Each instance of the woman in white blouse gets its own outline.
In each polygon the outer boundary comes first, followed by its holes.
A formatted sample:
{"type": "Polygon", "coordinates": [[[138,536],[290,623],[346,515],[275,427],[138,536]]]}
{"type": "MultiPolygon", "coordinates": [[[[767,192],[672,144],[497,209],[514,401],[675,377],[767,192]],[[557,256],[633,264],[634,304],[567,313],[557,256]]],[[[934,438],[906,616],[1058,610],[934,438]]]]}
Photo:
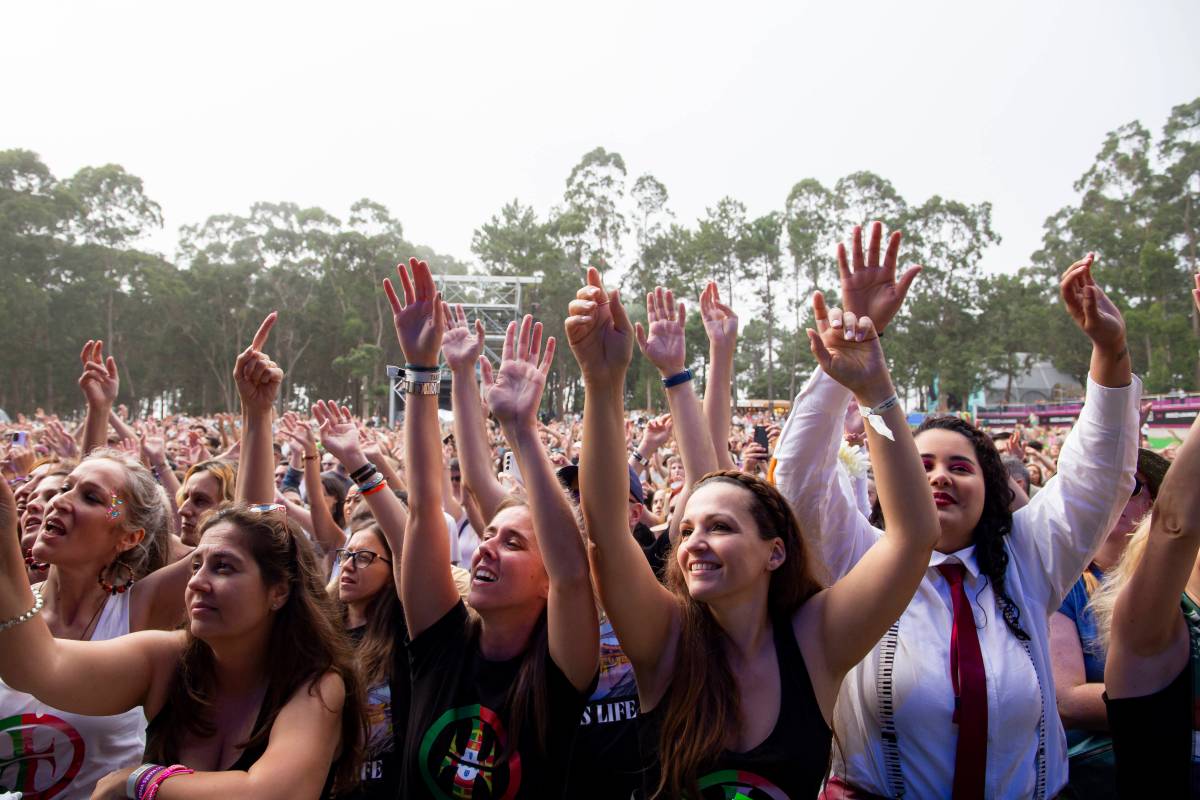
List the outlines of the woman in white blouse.
{"type": "MultiPolygon", "coordinates": [[[[1086,404],[1061,452],[1058,475],[1022,509],[1009,513],[1010,489],[995,475],[1000,459],[989,438],[959,420],[933,422],[915,436],[938,510],[941,535],[922,583],[904,614],[872,652],[845,678],[835,712],[836,743],[827,798],[897,797],[960,798],[1054,797],[1068,781],[1065,736],[1057,713],[1049,653],[1048,619],[1091,557],[1129,496],[1135,471],[1140,383],[1132,376],[1121,314],[1091,278],[1092,254],[1068,268],[1060,284],[1064,305],[1093,344],[1086,404]]],[[[794,508],[806,538],[822,552],[833,581],[847,573],[882,533],[862,514],[838,472],[838,453],[848,392],[819,369],[798,395],[776,451],[775,481],[794,508]]],[[[865,255],[860,228],[854,228],[852,270],[843,245],[838,252],[844,308],[885,327],[895,314],[920,267],[895,280],[900,234],[893,231],[881,264],[881,224],[875,222],[865,255]]]]}

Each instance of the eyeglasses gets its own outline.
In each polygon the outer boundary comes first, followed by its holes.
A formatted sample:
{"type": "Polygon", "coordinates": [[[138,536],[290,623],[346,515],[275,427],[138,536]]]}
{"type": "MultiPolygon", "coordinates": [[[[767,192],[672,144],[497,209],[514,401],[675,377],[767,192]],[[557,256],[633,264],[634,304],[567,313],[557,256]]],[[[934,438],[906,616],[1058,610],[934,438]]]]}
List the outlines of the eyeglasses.
{"type": "Polygon", "coordinates": [[[367,569],[377,558],[385,563],[392,564],[391,560],[370,550],[364,550],[354,551],[344,548],[340,548],[335,551],[335,556],[338,562],[343,564],[350,559],[353,558],[356,569],[367,569]]]}

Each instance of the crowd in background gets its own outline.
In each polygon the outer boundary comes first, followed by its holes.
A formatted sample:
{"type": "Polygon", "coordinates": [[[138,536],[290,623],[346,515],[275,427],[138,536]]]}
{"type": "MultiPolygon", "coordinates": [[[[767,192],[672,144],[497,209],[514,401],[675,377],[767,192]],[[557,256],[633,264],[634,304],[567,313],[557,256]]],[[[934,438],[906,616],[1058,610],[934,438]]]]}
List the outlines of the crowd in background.
{"type": "Polygon", "coordinates": [[[273,313],[232,362],[242,408],[214,416],[140,415],[117,403],[121,366],[93,340],[80,353],[83,414],[68,418],[36,410],[2,426],[0,517],[0,709],[14,744],[0,743],[0,796],[27,797],[728,797],[976,797],[1135,796],[1141,784],[1200,790],[1192,739],[1200,646],[1199,433],[1161,453],[1140,446],[1148,406],[1131,371],[1123,318],[1091,276],[1092,254],[1063,271],[1062,304],[1093,345],[1085,406],[1075,426],[983,431],[957,415],[932,415],[911,429],[890,380],[883,335],[920,268],[897,274],[899,237],[874,224],[839,249],[841,308],[816,295],[810,345],[819,366],[787,413],[734,413],[729,389],[739,321],[710,283],[697,303],[710,343],[703,397],[684,356],[686,304],[661,288],[645,298],[648,322],[634,326],[594,269],[567,310],[566,339],[585,383],[584,413],[552,419],[539,412],[546,373],[559,345],[530,316],[510,326],[500,364],[483,358],[483,328],[440,300],[427,265],[414,259],[385,285],[405,363],[405,421],[394,429],[325,400],[303,410],[278,407],[283,370],[268,356],[273,313]],[[629,411],[621,388],[635,345],[661,374],[669,411],[629,411]],[[452,419],[439,420],[437,403],[444,374],[451,380],[452,419]]]}

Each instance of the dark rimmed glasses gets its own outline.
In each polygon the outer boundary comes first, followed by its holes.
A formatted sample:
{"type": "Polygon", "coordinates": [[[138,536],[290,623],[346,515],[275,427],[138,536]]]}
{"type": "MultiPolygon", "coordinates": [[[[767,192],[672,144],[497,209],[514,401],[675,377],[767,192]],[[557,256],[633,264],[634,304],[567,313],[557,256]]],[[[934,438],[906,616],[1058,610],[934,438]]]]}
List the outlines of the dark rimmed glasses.
{"type": "Polygon", "coordinates": [[[343,564],[350,559],[354,560],[355,569],[365,569],[370,567],[377,558],[385,563],[392,564],[391,560],[379,554],[369,550],[365,550],[353,551],[346,548],[340,548],[335,551],[335,558],[339,564],[343,564]]]}

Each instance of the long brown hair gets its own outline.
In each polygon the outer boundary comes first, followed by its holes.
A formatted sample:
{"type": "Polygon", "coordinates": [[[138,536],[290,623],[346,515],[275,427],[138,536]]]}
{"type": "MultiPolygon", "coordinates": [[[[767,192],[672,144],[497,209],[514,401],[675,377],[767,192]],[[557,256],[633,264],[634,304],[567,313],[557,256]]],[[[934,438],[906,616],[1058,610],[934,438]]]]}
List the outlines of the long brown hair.
{"type": "MultiPolygon", "coordinates": [[[[706,605],[691,597],[676,556],[678,541],[672,548],[665,583],[677,599],[681,613],[675,675],[663,699],[664,711],[659,737],[660,778],[654,797],[701,796],[696,782],[700,768],[718,758],[727,745],[729,732],[740,728],[743,721],[738,690],[726,653],[727,636],[706,605]]],[[[770,574],[768,594],[768,618],[789,618],[807,600],[822,589],[819,566],[810,555],[791,507],[774,486],[755,476],[735,470],[710,472],[694,485],[693,491],[708,483],[730,484],[746,490],[748,510],[763,540],[782,539],[785,550],[785,561],[770,574]]]]}
{"type": "MultiPolygon", "coordinates": [[[[357,660],[365,688],[376,686],[388,681],[392,675],[398,625],[404,622],[403,612],[393,580],[390,575],[387,583],[372,598],[365,609],[366,631],[357,648],[357,660]]],[[[370,531],[380,544],[386,558],[394,561],[392,550],[376,524],[359,529],[370,531]]],[[[331,589],[344,626],[348,607],[337,596],[337,585],[331,582],[331,589]]]]}
{"type": "MultiPolygon", "coordinates": [[[[527,724],[538,752],[543,755],[547,750],[546,733],[548,722],[548,707],[546,669],[548,653],[547,610],[543,607],[529,638],[515,679],[511,685],[505,703],[508,713],[507,729],[510,733],[501,760],[507,759],[516,749],[522,727],[527,724]]],[[[524,500],[510,494],[499,504],[493,517],[506,509],[519,507],[529,508],[524,500]]],[[[482,629],[481,618],[473,611],[471,618],[471,636],[473,641],[477,641],[482,629]]]]}
{"type": "MultiPolygon", "coordinates": [[[[345,686],[345,704],[342,710],[341,747],[331,766],[336,787],[345,788],[358,782],[358,768],[366,730],[361,684],[350,645],[342,629],[336,607],[324,589],[321,571],[311,544],[296,523],[276,513],[257,513],[235,504],[208,516],[201,525],[200,535],[224,521],[236,526],[266,585],[287,584],[288,596],[273,620],[267,652],[288,656],[267,659],[267,686],[257,724],[247,741],[238,745],[242,750],[265,745],[278,712],[298,690],[305,688],[314,695],[323,676],[331,672],[340,676],[345,686]]],[[[216,671],[211,647],[188,632],[186,645],[163,712],[148,733],[147,758],[158,763],[173,763],[177,758],[184,729],[199,738],[208,738],[218,733],[211,716],[216,671]]]]}

